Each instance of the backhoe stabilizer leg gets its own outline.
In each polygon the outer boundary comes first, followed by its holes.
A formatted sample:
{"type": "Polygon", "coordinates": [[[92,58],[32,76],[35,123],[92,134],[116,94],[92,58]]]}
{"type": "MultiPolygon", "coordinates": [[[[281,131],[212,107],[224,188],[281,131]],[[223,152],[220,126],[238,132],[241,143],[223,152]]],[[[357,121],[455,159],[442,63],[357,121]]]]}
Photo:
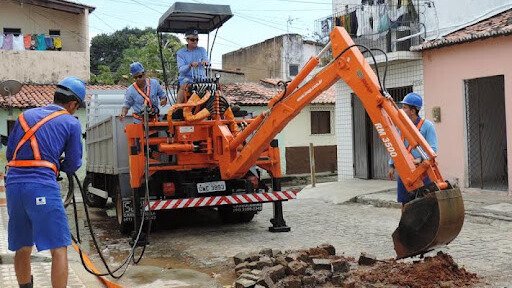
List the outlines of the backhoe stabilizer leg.
{"type": "Polygon", "coordinates": [[[291,228],[287,226],[285,221],[283,217],[282,205],[282,201],[276,201],[278,202],[273,202],[274,216],[270,221],[273,226],[269,227],[269,231],[272,232],[288,232],[292,229],[291,228]]]}
{"type": "MultiPolygon", "coordinates": [[[[273,209],[274,215],[272,219],[270,219],[270,221],[273,226],[269,227],[269,231],[272,232],[288,232],[292,229],[291,228],[287,226],[283,216],[282,201],[275,201],[277,202],[273,202],[273,209]]],[[[272,178],[273,191],[281,191],[281,185],[280,178],[272,178]]]]}

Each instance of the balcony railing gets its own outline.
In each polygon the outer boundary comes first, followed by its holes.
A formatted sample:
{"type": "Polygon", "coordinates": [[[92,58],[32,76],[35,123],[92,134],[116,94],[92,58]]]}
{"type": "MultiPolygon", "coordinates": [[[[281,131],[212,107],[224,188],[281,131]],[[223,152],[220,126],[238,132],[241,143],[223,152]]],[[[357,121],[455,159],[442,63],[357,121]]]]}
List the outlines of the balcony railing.
{"type": "Polygon", "coordinates": [[[344,27],[351,36],[356,44],[361,44],[371,48],[379,48],[387,52],[408,51],[411,46],[416,45],[423,41],[425,27],[420,21],[418,10],[421,5],[414,4],[409,0],[407,5],[396,6],[385,3],[380,4],[381,1],[374,1],[373,5],[342,5],[342,7],[338,7],[338,11],[328,17],[316,21],[315,26],[316,35],[320,38],[326,40],[333,27],[338,26],[344,27]]]}

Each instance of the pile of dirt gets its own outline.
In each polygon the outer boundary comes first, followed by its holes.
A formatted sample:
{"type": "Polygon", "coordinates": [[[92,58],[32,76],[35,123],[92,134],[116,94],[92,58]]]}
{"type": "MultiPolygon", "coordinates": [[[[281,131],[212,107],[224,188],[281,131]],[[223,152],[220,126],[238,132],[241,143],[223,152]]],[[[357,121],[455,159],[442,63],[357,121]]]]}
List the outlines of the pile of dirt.
{"type": "Polygon", "coordinates": [[[401,287],[421,288],[454,287],[470,287],[478,282],[479,278],[475,273],[471,273],[460,267],[454,262],[451,256],[439,251],[435,257],[426,257],[421,261],[415,261],[411,263],[398,262],[394,260],[382,261],[376,262],[373,266],[366,268],[360,267],[351,271],[346,279],[347,283],[353,282],[359,284],[374,284],[378,283],[383,284],[392,284],[401,287]]]}
{"type": "Polygon", "coordinates": [[[357,262],[354,258],[336,255],[334,246],[327,244],[323,244],[317,247],[308,249],[282,251],[270,249],[264,249],[258,253],[239,253],[234,257],[235,271],[238,277],[232,287],[241,288],[286,287],[405,287],[415,288],[444,287],[471,287],[479,282],[479,277],[458,266],[449,255],[440,252],[435,256],[412,262],[389,260],[377,260],[375,257],[362,253],[357,262]]]}

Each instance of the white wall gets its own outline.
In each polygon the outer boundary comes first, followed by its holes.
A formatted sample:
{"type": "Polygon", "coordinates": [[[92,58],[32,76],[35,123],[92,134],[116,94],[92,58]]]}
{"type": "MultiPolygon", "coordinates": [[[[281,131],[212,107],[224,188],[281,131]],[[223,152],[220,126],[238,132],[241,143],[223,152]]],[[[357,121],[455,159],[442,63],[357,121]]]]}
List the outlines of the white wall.
{"type": "MultiPolygon", "coordinates": [[[[335,108],[333,104],[316,104],[306,106],[276,137],[279,141],[281,164],[282,173],[286,175],[286,168],[285,147],[308,147],[310,142],[317,146],[337,145],[335,123],[335,108]],[[313,135],[311,133],[311,126],[310,115],[311,111],[331,111],[331,134],[313,135]]],[[[253,115],[257,115],[266,109],[266,106],[243,106],[243,110],[247,110],[249,112],[253,112],[253,115]]]]}
{"type": "Polygon", "coordinates": [[[16,80],[22,83],[51,84],[57,83],[64,78],[73,75],[88,82],[90,76],[89,53],[83,52],[47,51],[38,51],[28,50],[22,51],[0,50],[0,77],[0,81],[9,79],[16,80]]]}
{"type": "MultiPolygon", "coordinates": [[[[344,82],[340,81],[336,86],[336,134],[338,146],[338,180],[353,178],[354,173],[353,162],[353,143],[352,118],[351,95],[352,91],[344,82]]],[[[411,61],[397,62],[389,64],[386,82],[386,88],[392,88],[412,85],[414,91],[423,96],[423,65],[421,60],[413,60],[411,61]]],[[[383,65],[379,65],[379,72],[382,78],[384,70],[383,65]]],[[[423,109],[421,113],[422,117],[423,109]]]]}
{"type": "Polygon", "coordinates": [[[5,28],[20,28],[22,34],[49,34],[49,30],[60,30],[62,41],[62,51],[37,51],[33,50],[15,51],[0,50],[0,80],[13,79],[25,83],[50,84],[55,83],[67,76],[73,75],[85,80],[89,80],[90,74],[89,32],[88,25],[89,14],[87,9],[83,9],[83,14],[75,14],[27,4],[21,4],[17,1],[2,1],[2,8],[0,8],[0,32],[5,28]]]}

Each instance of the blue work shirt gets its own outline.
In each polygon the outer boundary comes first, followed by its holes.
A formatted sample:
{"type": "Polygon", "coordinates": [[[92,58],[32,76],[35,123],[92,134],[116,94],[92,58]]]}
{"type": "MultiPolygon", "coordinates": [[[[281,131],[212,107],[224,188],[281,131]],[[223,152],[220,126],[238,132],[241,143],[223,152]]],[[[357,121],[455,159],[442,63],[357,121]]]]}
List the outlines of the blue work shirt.
{"type": "MultiPolygon", "coordinates": [[[[73,116],[69,114],[64,114],[50,120],[41,126],[34,134],[37,140],[42,160],[45,160],[55,164],[59,170],[68,173],[73,173],[77,171],[82,164],[82,159],[81,126],[79,121],[73,116]],[[62,163],[59,163],[59,159],[64,152],[65,157],[62,163]]],[[[11,183],[24,183],[28,182],[44,184],[59,187],[57,182],[55,173],[52,169],[45,167],[9,167],[5,180],[7,186],[11,183]]],[[[65,108],[55,104],[51,104],[45,107],[36,108],[27,110],[23,114],[27,124],[31,127],[48,115],[65,108]]],[[[25,133],[17,119],[8,140],[6,155],[8,161],[12,160],[15,149],[21,139],[25,133]]],[[[16,160],[33,160],[34,157],[29,139],[19,149],[16,156],[16,160]]]]}
{"type": "MultiPolygon", "coordinates": [[[[431,147],[433,151],[437,153],[438,147],[438,142],[436,132],[434,126],[434,124],[429,120],[425,119],[420,129],[420,132],[427,142],[431,147]]],[[[416,159],[417,158],[421,158],[421,155],[417,149],[413,149],[411,152],[412,156],[416,159]]],[[[422,120],[419,116],[417,120],[414,124],[416,126],[422,120]]],[[[389,165],[393,165],[394,163],[393,159],[391,158],[388,162],[389,165]]],[[[404,139],[404,143],[407,148],[408,146],[408,141],[404,139]]]]}
{"type": "Polygon", "coordinates": [[[189,65],[193,62],[200,62],[205,61],[209,62],[206,50],[202,47],[197,47],[193,50],[189,50],[186,46],[177,51],[176,57],[179,73],[178,79],[179,85],[195,82],[193,80],[194,77],[198,78],[202,78],[206,77],[205,67],[202,64],[195,68],[193,68],[189,65]]]}
{"type": "MultiPolygon", "coordinates": [[[[132,83],[128,88],[125,95],[125,99],[123,107],[128,109],[132,108],[135,114],[140,114],[142,112],[144,105],[145,98],[141,95],[139,93],[132,83]]],[[[166,98],[165,93],[157,79],[150,79],[150,94],[149,96],[151,100],[152,104],[154,108],[158,108],[160,101],[166,98]]],[[[141,89],[145,94],[146,88],[141,89]]]]}

